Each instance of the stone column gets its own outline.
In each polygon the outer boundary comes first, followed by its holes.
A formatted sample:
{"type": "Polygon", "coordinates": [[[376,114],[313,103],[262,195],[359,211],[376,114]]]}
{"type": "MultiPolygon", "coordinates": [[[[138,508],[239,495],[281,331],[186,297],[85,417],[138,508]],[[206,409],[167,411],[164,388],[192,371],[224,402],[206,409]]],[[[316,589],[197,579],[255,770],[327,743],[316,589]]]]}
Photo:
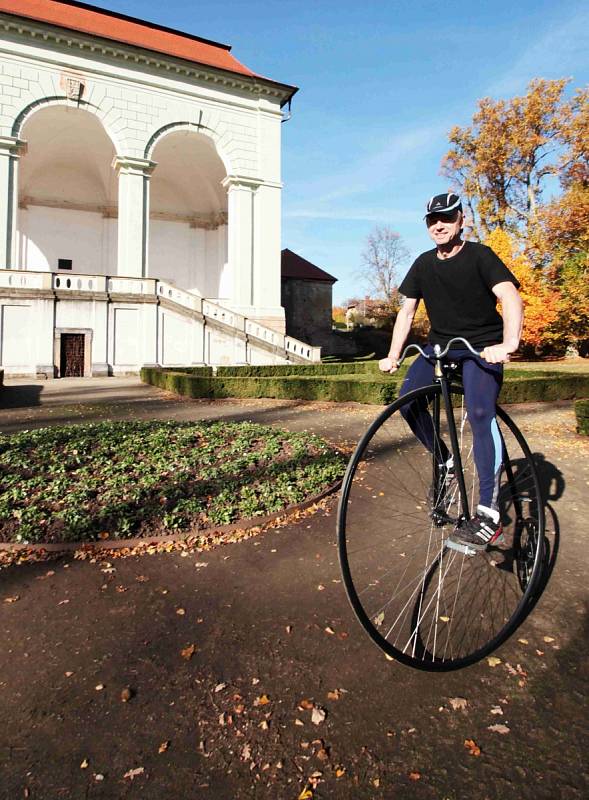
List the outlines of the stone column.
{"type": "Polygon", "coordinates": [[[254,232],[255,218],[255,193],[261,181],[237,176],[227,176],[221,184],[228,190],[228,260],[231,277],[231,305],[233,310],[247,316],[254,303],[254,269],[256,257],[254,232]]]}
{"type": "Polygon", "coordinates": [[[116,156],[113,162],[113,166],[117,172],[119,184],[118,191],[118,236],[117,275],[123,277],[146,277],[148,273],[147,259],[148,255],[149,193],[149,179],[156,165],[153,161],[122,156],[116,156]]]}
{"type": "Polygon", "coordinates": [[[0,268],[13,269],[17,266],[15,262],[16,250],[16,229],[18,202],[18,161],[20,153],[26,148],[24,142],[13,137],[0,137],[0,268]]]}

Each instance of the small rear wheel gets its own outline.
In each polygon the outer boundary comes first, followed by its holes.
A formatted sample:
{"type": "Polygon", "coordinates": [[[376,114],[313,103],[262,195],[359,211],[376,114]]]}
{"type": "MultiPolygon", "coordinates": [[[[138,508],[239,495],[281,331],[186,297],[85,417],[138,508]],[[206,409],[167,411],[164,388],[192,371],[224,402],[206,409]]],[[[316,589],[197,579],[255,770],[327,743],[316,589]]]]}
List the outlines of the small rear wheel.
{"type": "MultiPolygon", "coordinates": [[[[430,412],[431,429],[438,463],[450,440],[440,385],[431,385],[398,399],[375,420],[355,450],[344,477],[338,513],[338,546],[343,579],[354,613],[370,637],[385,653],[409,666],[426,670],[450,670],[468,666],[491,652],[519,626],[541,574],[544,516],[538,478],[530,451],[519,429],[502,409],[497,407],[497,421],[503,445],[503,464],[500,481],[499,504],[503,530],[502,538],[486,550],[472,555],[447,545],[450,533],[464,515],[457,479],[443,479],[432,454],[415,435],[406,421],[412,403],[430,412]]],[[[451,387],[453,410],[470,510],[477,506],[478,486],[471,432],[461,387],[451,387]]]]}

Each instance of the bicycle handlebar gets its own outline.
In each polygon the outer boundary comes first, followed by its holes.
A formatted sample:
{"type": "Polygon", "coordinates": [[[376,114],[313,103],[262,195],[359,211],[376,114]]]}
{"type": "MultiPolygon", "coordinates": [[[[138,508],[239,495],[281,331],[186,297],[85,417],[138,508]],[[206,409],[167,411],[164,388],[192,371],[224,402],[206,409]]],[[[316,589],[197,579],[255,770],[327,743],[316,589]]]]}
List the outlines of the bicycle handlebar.
{"type": "MultiPolygon", "coordinates": [[[[481,353],[475,350],[469,342],[462,337],[453,337],[447,344],[446,346],[442,351],[439,345],[434,345],[434,357],[437,359],[446,356],[454,342],[463,342],[468,350],[478,357],[480,357],[481,353]]],[[[425,353],[423,349],[418,344],[409,344],[404,350],[400,358],[397,362],[397,367],[400,367],[403,362],[412,348],[416,349],[422,356],[430,361],[432,357],[425,353]]]]}

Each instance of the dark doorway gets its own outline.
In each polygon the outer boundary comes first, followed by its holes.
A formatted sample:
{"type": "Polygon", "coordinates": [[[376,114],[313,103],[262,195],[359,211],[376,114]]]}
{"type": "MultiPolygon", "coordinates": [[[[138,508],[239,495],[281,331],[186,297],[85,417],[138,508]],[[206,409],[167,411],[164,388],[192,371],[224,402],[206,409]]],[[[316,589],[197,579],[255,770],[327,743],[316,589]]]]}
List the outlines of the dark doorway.
{"type": "Polygon", "coordinates": [[[61,336],[60,371],[60,377],[84,377],[84,350],[85,338],[84,334],[64,333],[61,336]]]}

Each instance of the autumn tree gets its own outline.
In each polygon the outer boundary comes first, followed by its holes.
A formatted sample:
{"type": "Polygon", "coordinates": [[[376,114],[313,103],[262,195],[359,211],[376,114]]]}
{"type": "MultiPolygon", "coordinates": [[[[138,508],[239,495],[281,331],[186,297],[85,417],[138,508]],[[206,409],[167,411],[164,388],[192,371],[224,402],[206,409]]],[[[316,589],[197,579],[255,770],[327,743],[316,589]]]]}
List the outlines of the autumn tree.
{"type": "Polygon", "coordinates": [[[398,276],[400,268],[406,264],[409,254],[399,234],[387,226],[376,226],[367,237],[365,247],[361,255],[362,266],[361,277],[369,286],[374,299],[383,302],[389,309],[389,313],[395,314],[399,309],[398,276]]]}
{"type": "Polygon", "coordinates": [[[522,229],[527,230],[534,222],[548,176],[575,172],[587,159],[586,134],[587,92],[580,92],[572,99],[565,99],[564,94],[568,79],[554,80],[535,79],[529,85],[526,95],[508,100],[482,99],[469,127],[453,127],[449,136],[451,148],[443,159],[442,171],[461,192],[470,214],[475,235],[481,239],[497,227],[513,232],[522,229]]]}
{"type": "Polygon", "coordinates": [[[563,310],[560,292],[552,286],[546,274],[534,267],[523,252],[518,252],[514,237],[500,228],[495,228],[488,236],[485,241],[513,273],[520,283],[520,291],[524,304],[524,325],[522,335],[522,344],[524,348],[532,351],[555,342],[559,335],[554,330],[563,310]]]}

